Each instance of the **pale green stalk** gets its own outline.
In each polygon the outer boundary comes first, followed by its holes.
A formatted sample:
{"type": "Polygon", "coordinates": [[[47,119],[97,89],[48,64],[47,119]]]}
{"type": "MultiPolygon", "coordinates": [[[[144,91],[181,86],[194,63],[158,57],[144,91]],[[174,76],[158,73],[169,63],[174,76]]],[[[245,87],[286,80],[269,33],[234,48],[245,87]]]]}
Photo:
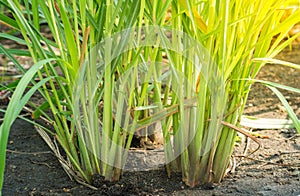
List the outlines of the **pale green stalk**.
{"type": "MultiPolygon", "coordinates": [[[[221,1],[213,0],[198,2],[191,0],[179,0],[173,3],[172,15],[175,17],[172,20],[172,28],[183,29],[192,37],[201,42],[207,49],[213,61],[207,64],[210,68],[206,70],[205,65],[202,69],[201,79],[199,85],[197,118],[199,123],[197,128],[196,135],[189,146],[188,152],[181,155],[181,163],[176,165],[182,167],[183,179],[189,186],[213,182],[219,182],[224,176],[234,145],[236,133],[229,128],[220,126],[220,120],[228,122],[234,125],[238,124],[243,111],[252,82],[245,80],[238,80],[244,78],[254,78],[264,63],[252,63],[252,57],[273,57],[294,39],[294,37],[283,42],[284,37],[291,27],[299,21],[299,11],[297,11],[283,22],[280,21],[283,14],[283,8],[290,2],[280,1],[263,1],[252,2],[240,0],[231,0],[221,1]],[[199,18],[197,14],[204,20],[207,26],[207,32],[205,32],[203,26],[199,25],[199,18]],[[189,163],[184,156],[189,156],[189,163]],[[275,39],[274,35],[278,35],[275,39]]],[[[183,145],[184,140],[178,140],[174,137],[175,149],[183,145]]],[[[184,119],[184,114],[180,113],[173,116],[173,120],[184,119]]],[[[180,56],[178,55],[174,58],[175,65],[185,65],[179,60],[180,56]]],[[[189,74],[189,68],[185,72],[188,78],[192,79],[194,77],[189,74]]],[[[191,129],[187,134],[182,133],[180,138],[184,139],[187,135],[191,133],[191,129]]],[[[177,130],[180,126],[173,123],[173,129],[177,130]]],[[[193,125],[183,126],[189,129],[193,125]]],[[[193,119],[190,119],[190,123],[194,123],[193,119]]],[[[190,94],[186,91],[185,97],[190,94]]]]}

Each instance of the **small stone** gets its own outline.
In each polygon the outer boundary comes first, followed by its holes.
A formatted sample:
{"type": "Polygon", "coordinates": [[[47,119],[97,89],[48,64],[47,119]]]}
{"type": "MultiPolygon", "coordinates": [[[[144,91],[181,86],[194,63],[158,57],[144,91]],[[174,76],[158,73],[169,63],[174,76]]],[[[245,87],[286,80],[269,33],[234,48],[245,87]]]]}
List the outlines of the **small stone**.
{"type": "Polygon", "coordinates": [[[70,192],[70,189],[66,188],[63,188],[63,191],[66,193],[70,192]]]}
{"type": "Polygon", "coordinates": [[[292,176],[296,177],[299,176],[300,178],[300,171],[296,170],[295,169],[292,173],[292,176]]]}
{"type": "Polygon", "coordinates": [[[259,195],[264,196],[273,195],[268,191],[261,191],[257,192],[258,194],[259,195]]]}

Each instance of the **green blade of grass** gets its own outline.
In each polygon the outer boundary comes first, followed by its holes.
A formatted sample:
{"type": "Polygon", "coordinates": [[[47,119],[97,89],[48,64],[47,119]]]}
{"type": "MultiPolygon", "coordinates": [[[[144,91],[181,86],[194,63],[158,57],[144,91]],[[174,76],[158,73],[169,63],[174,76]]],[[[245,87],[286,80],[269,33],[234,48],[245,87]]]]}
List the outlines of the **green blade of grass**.
{"type": "Polygon", "coordinates": [[[300,94],[300,89],[299,89],[289,86],[284,85],[277,83],[267,81],[255,79],[251,79],[250,81],[252,81],[260,83],[264,85],[273,87],[278,88],[289,91],[293,92],[298,93],[300,94]]]}
{"type": "Polygon", "coordinates": [[[16,42],[21,45],[26,45],[26,42],[22,39],[12,35],[5,33],[0,33],[0,37],[3,38],[11,40],[16,42]]]}
{"type": "Polygon", "coordinates": [[[23,67],[12,54],[13,53],[9,52],[11,51],[5,48],[0,44],[0,53],[1,53],[7,56],[17,67],[22,73],[25,73],[26,71],[23,67]]]}
{"type": "Polygon", "coordinates": [[[17,29],[19,28],[17,22],[7,16],[2,13],[0,13],[0,21],[1,21],[6,25],[13,28],[17,29]]]}
{"type": "Polygon", "coordinates": [[[3,122],[0,127],[0,192],[2,192],[3,181],[5,165],[6,155],[6,149],[8,137],[10,130],[10,128],[13,123],[20,113],[24,106],[36,90],[46,83],[50,78],[46,78],[42,80],[38,83],[32,88],[31,88],[27,94],[23,96],[23,94],[28,85],[31,80],[35,75],[40,68],[41,67],[46,63],[48,63],[56,59],[46,59],[48,60],[43,60],[37,63],[25,73],[14,92],[10,101],[7,108],[7,112],[5,114],[3,122]]]}
{"type": "Polygon", "coordinates": [[[75,40],[71,25],[69,19],[65,10],[67,8],[63,7],[62,3],[59,3],[60,12],[62,20],[64,27],[64,32],[66,36],[66,40],[68,52],[70,53],[70,56],[73,68],[76,70],[77,70],[79,61],[78,49],[77,49],[75,40]]]}
{"type": "Polygon", "coordinates": [[[279,91],[275,88],[271,86],[266,85],[268,86],[267,87],[271,89],[277,96],[280,100],[284,106],[289,116],[293,122],[293,124],[297,130],[300,135],[300,122],[293,110],[285,98],[280,91],[279,91]]]}
{"type": "Polygon", "coordinates": [[[29,51],[22,49],[6,49],[6,52],[1,52],[0,50],[0,54],[2,54],[9,53],[10,55],[25,56],[30,57],[31,55],[29,51]]]}
{"type": "MultiPolygon", "coordinates": [[[[32,114],[32,118],[34,119],[38,119],[42,114],[44,112],[50,108],[50,106],[49,101],[46,100],[45,102],[40,105],[40,106],[36,108],[34,112],[32,114]]],[[[61,88],[57,93],[59,98],[62,99],[63,99],[63,98],[65,95],[63,90],[61,88]]],[[[53,103],[55,101],[53,97],[52,100],[53,103]]]]}
{"type": "Polygon", "coordinates": [[[296,69],[300,69],[300,65],[298,64],[293,63],[277,59],[271,58],[255,58],[254,57],[253,62],[261,62],[270,64],[274,64],[281,65],[289,67],[296,69]]]}
{"type": "MultiPolygon", "coordinates": [[[[44,126],[40,124],[25,117],[21,115],[18,115],[17,118],[27,122],[40,128],[44,130],[48,133],[52,135],[53,135],[53,132],[44,126]]],[[[4,115],[6,112],[6,110],[0,109],[0,113],[1,111],[4,115]]]]}

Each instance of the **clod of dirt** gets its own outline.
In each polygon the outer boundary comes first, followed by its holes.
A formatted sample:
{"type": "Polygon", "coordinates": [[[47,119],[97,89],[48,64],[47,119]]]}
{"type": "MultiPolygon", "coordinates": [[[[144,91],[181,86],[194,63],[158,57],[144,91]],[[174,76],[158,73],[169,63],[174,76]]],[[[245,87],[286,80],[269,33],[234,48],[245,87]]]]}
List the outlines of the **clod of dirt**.
{"type": "Polygon", "coordinates": [[[101,175],[97,174],[96,174],[92,176],[92,185],[95,187],[99,188],[103,186],[105,183],[106,185],[105,178],[105,177],[101,175]]]}

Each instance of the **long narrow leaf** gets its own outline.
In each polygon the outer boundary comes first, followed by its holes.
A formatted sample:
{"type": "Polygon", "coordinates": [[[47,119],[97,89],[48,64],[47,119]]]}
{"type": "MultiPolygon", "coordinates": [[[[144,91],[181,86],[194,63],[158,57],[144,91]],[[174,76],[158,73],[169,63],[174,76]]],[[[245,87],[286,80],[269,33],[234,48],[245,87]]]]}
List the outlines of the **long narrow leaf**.
{"type": "Polygon", "coordinates": [[[282,65],[296,69],[300,69],[300,65],[298,64],[293,63],[285,61],[272,58],[255,58],[254,57],[253,62],[261,62],[271,64],[275,64],[282,65]]]}
{"type": "Polygon", "coordinates": [[[300,94],[300,89],[299,89],[292,87],[284,85],[277,83],[267,81],[255,79],[250,79],[250,81],[258,82],[267,86],[269,86],[282,89],[285,90],[293,92],[298,93],[300,94]]]}
{"type": "Polygon", "coordinates": [[[275,88],[270,86],[266,86],[268,87],[275,93],[280,100],[284,106],[286,110],[289,115],[289,116],[293,122],[294,125],[298,132],[299,134],[300,132],[300,122],[293,110],[290,106],[286,99],[285,98],[280,91],[279,91],[275,88]]]}
{"type": "Polygon", "coordinates": [[[47,78],[42,80],[37,84],[23,97],[22,97],[24,92],[32,78],[33,78],[39,69],[46,63],[48,63],[54,60],[55,59],[46,59],[48,60],[43,60],[37,63],[29,70],[24,75],[12,96],[7,108],[7,112],[5,114],[3,122],[0,127],[0,192],[2,192],[3,181],[5,165],[6,155],[6,149],[9,132],[12,125],[15,120],[16,119],[26,103],[30,98],[34,92],[49,80],[51,78],[47,78]]]}

